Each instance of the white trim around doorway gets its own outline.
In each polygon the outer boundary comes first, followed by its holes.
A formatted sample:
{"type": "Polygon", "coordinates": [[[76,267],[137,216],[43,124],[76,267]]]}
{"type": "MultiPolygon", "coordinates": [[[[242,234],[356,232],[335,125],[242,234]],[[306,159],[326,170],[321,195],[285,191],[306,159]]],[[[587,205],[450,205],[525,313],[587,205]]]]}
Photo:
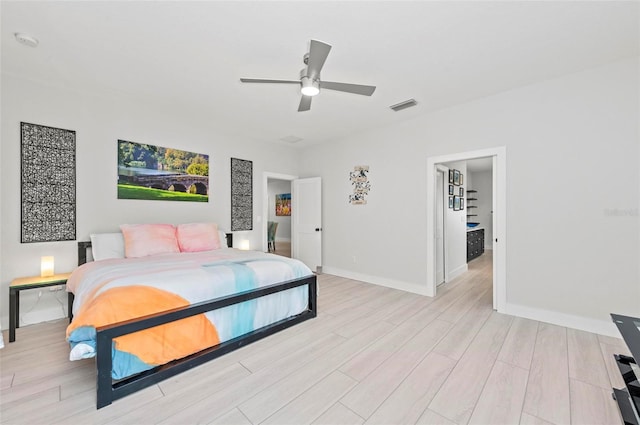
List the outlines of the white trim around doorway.
{"type": "MultiPolygon", "coordinates": [[[[449,256],[449,252],[447,244],[447,227],[448,219],[447,214],[443,214],[443,237],[444,241],[443,245],[444,253],[443,251],[444,271],[444,283],[451,281],[452,275],[448,270],[448,266],[450,262],[449,256]]],[[[448,176],[449,168],[442,164],[436,164],[435,166],[436,172],[443,172],[443,187],[441,188],[443,196],[443,207],[448,209],[447,202],[448,204],[448,192],[445,191],[444,187],[448,185],[448,176]]],[[[440,194],[436,187],[436,194],[440,194]]],[[[455,277],[455,272],[453,274],[455,277]]],[[[436,284],[437,287],[437,281],[436,284]]]]}
{"type": "Polygon", "coordinates": [[[435,241],[435,191],[437,165],[448,162],[469,160],[478,158],[493,157],[493,182],[494,186],[493,205],[494,216],[493,241],[493,308],[499,312],[505,312],[507,284],[506,279],[506,247],[507,241],[506,224],[506,148],[505,146],[431,157],[427,158],[427,250],[428,254],[426,261],[427,275],[426,296],[436,296],[435,241]]]}

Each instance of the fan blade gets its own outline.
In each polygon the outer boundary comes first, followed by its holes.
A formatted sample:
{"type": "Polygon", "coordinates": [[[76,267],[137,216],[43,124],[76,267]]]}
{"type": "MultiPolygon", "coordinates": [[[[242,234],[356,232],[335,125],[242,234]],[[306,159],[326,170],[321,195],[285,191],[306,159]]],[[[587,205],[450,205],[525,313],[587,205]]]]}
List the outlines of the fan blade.
{"type": "Polygon", "coordinates": [[[323,67],[328,55],[331,49],[331,45],[322,42],[317,40],[311,40],[310,47],[309,55],[307,65],[308,69],[307,74],[312,80],[318,79],[321,71],[323,67]]]}
{"type": "Polygon", "coordinates": [[[244,83],[272,83],[291,84],[301,84],[299,80],[283,80],[263,79],[262,79],[240,78],[240,81],[244,83]]]}
{"type": "Polygon", "coordinates": [[[371,96],[374,92],[376,88],[375,86],[359,85],[357,84],[343,83],[322,81],[320,83],[320,88],[345,92],[362,95],[371,96]]]}
{"type": "Polygon", "coordinates": [[[312,97],[310,96],[305,96],[303,95],[301,99],[300,104],[298,110],[298,112],[306,111],[310,110],[311,103],[312,97]]]}

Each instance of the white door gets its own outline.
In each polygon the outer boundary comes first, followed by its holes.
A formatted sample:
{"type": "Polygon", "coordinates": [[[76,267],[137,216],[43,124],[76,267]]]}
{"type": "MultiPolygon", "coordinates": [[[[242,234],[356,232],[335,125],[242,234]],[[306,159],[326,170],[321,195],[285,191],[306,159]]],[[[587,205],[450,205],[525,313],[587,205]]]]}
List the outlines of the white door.
{"type": "Polygon", "coordinates": [[[292,184],[292,257],[298,259],[304,263],[314,272],[322,265],[322,238],[321,201],[321,177],[313,177],[315,178],[295,179],[292,184]]]}
{"type": "Polygon", "coordinates": [[[444,208],[446,208],[444,201],[444,173],[438,169],[436,179],[436,224],[435,228],[436,248],[436,286],[445,282],[445,275],[444,238],[444,208]]]}

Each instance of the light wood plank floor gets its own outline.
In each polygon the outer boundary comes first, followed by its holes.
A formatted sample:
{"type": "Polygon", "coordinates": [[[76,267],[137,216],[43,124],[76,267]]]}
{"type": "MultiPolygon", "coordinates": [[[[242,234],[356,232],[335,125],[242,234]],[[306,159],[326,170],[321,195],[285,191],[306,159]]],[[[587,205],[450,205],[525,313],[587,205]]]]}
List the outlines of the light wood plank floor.
{"type": "Polygon", "coordinates": [[[276,241],[275,246],[276,250],[270,251],[273,255],[274,254],[286,257],[291,258],[291,242],[287,241],[276,241]]]}
{"type": "Polygon", "coordinates": [[[199,423],[222,424],[557,424],[622,424],[610,387],[621,383],[610,354],[629,353],[621,340],[495,313],[491,307],[491,252],[471,262],[469,272],[439,289],[438,297],[432,299],[329,275],[319,275],[319,317],[296,326],[130,396],[100,410],[95,410],[95,361],[69,362],[64,320],[19,328],[16,341],[0,351],[0,421],[4,424],[144,424],[148,423],[181,424],[199,423]]]}

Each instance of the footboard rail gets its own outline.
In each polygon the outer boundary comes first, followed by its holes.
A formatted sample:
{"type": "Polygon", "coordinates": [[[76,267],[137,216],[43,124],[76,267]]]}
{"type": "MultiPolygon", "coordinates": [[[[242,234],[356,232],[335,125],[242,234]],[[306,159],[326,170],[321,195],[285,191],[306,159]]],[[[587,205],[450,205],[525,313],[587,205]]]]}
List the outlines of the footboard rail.
{"type": "Polygon", "coordinates": [[[188,306],[150,315],[97,328],[96,362],[97,366],[97,409],[110,405],[114,401],[190,369],[287,328],[317,316],[317,286],[316,275],[297,279],[194,304],[188,306]],[[308,308],[304,312],[279,321],[230,340],[223,342],[181,359],[176,360],[114,383],[111,376],[112,366],[112,346],[114,338],[175,321],[290,289],[308,284],[308,308]]]}

